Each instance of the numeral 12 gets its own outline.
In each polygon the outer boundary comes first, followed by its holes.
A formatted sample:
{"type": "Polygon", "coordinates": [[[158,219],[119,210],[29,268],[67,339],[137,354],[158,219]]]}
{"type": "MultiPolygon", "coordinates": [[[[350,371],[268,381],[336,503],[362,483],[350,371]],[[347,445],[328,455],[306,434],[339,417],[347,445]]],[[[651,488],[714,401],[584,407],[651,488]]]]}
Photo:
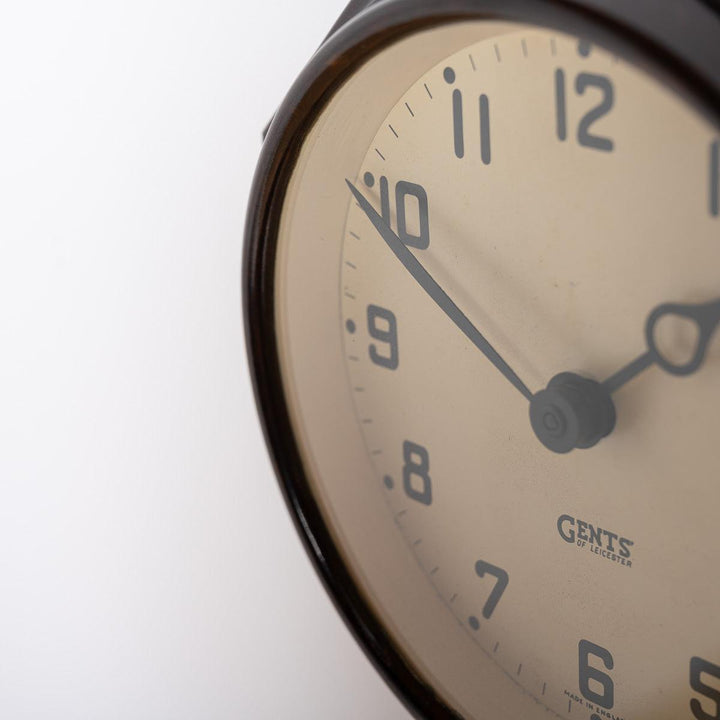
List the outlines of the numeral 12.
{"type": "MultiPolygon", "coordinates": [[[[600,102],[582,116],[578,126],[577,139],[580,145],[586,147],[606,152],[612,152],[614,148],[613,140],[590,132],[591,128],[594,123],[610,113],[614,105],[614,88],[610,79],[604,76],[587,73],[579,73],[575,81],[575,90],[578,95],[583,95],[589,87],[599,90],[602,95],[600,102]]],[[[555,88],[557,135],[559,140],[563,141],[567,140],[568,134],[566,77],[563,69],[557,69],[555,75],[555,88]]]]}

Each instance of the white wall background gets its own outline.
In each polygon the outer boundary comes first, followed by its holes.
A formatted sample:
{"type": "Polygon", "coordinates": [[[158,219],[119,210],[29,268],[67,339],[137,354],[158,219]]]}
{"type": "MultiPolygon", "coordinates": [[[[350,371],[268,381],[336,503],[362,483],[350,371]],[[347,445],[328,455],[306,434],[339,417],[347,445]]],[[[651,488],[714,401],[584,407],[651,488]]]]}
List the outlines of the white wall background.
{"type": "Polygon", "coordinates": [[[255,415],[243,344],[239,279],[245,206],[263,128],[291,82],[340,11],[343,0],[17,0],[0,5],[0,717],[70,719],[293,718],[388,719],[408,716],[376,675],[333,610],[300,546],[274,481],[255,415]]]}

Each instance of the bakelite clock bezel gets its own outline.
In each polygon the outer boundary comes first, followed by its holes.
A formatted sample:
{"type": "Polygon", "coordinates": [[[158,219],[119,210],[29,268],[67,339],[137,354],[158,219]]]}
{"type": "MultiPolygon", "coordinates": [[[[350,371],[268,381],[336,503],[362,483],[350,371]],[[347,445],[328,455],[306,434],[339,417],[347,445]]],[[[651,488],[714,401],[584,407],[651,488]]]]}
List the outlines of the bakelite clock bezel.
{"type": "Polygon", "coordinates": [[[357,586],[334,542],[305,475],[283,390],[275,325],[274,271],[277,233],[287,184],[307,132],[332,95],[364,60],[405,35],[439,24],[472,19],[496,19],[535,24],[582,37],[604,45],[633,62],[650,67],[667,82],[673,83],[708,113],[720,119],[720,17],[697,0],[635,0],[631,2],[561,2],[550,0],[390,0],[371,2],[353,2],[297,80],[273,120],[265,140],[248,206],[243,274],[242,279],[246,338],[255,393],[266,439],[283,493],[307,552],[342,617],[381,675],[413,714],[425,718],[459,718],[401,652],[357,586]]]}

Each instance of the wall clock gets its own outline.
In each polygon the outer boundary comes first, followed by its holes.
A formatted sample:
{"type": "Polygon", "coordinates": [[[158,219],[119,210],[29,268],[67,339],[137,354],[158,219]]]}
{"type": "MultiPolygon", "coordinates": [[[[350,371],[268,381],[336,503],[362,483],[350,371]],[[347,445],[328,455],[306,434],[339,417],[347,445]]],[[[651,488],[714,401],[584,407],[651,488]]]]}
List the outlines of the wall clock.
{"type": "Polygon", "coordinates": [[[720,717],[720,146],[720,14],[713,1],[387,0],[351,3],[287,96],[267,134],[250,201],[244,274],[247,337],[259,408],[279,479],[305,544],[338,609],[383,676],[418,718],[716,720],[720,717]]]}

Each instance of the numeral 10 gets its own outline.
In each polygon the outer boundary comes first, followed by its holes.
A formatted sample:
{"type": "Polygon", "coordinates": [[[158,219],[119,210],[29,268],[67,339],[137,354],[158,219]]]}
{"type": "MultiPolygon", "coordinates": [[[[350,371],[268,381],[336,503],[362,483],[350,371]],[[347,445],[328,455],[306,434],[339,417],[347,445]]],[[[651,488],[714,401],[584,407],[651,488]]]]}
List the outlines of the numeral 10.
{"type": "MultiPolygon", "coordinates": [[[[422,250],[428,249],[430,242],[429,215],[429,206],[427,193],[421,185],[406,181],[399,181],[395,187],[395,204],[397,216],[397,235],[407,246],[422,250]],[[409,208],[408,198],[415,201],[409,208]],[[413,233],[409,228],[410,224],[415,226],[411,229],[418,231],[413,233]]],[[[392,213],[388,178],[382,175],[379,180],[380,202],[380,214],[387,224],[392,227],[392,213]]],[[[375,184],[375,178],[372,173],[367,172],[364,177],[364,184],[371,189],[375,184]]]]}

